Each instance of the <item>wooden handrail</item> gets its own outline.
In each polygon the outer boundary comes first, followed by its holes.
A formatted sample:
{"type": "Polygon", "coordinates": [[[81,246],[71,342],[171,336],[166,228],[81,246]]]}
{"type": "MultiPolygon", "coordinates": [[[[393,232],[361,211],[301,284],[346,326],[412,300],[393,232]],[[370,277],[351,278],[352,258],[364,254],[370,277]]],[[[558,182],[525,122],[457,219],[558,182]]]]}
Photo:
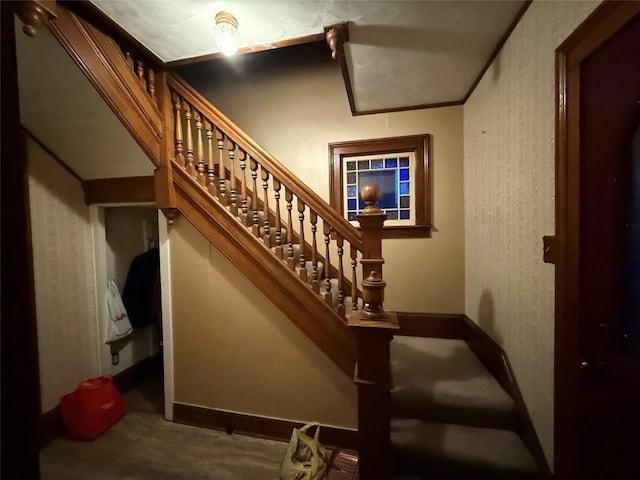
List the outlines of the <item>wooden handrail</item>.
{"type": "Polygon", "coordinates": [[[167,75],[167,82],[170,88],[183,97],[234,141],[238,145],[281,181],[283,185],[287,188],[322,218],[329,221],[333,229],[352,245],[362,252],[363,242],[361,233],[310,188],[266,151],[252,140],[252,139],[206,99],[183,80],[175,75],[167,75]]]}

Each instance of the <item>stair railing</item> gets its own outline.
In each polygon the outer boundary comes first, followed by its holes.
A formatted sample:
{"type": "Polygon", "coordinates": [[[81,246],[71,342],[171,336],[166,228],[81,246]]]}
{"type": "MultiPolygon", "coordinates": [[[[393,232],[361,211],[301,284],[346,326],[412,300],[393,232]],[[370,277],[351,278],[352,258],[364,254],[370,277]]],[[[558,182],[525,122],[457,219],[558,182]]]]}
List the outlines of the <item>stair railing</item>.
{"type": "Polygon", "coordinates": [[[390,470],[390,341],[398,327],[397,318],[383,309],[385,283],[382,276],[382,227],[387,215],[377,207],[381,192],[376,185],[368,185],[360,192],[367,207],[357,217],[362,231],[356,229],[283,166],[260,148],[224,116],[179,79],[169,76],[167,82],[173,103],[174,119],[175,165],[189,173],[192,179],[222,204],[281,260],[342,316],[348,316],[348,324],[357,339],[357,365],[354,377],[358,390],[359,467],[361,479],[387,478],[390,470]],[[321,221],[325,251],[324,291],[319,268],[318,227],[321,221]],[[357,270],[358,260],[362,266],[361,295],[358,288],[357,270]],[[351,288],[347,289],[345,279],[347,273],[351,279],[351,288]],[[337,271],[331,271],[334,257],[337,261],[337,271]],[[348,252],[349,265],[345,268],[345,252],[348,252]],[[346,298],[351,295],[351,305],[347,309],[346,298]],[[293,248],[296,244],[301,246],[296,256],[293,248]],[[310,241],[310,249],[303,247],[310,241]]]}
{"type": "Polygon", "coordinates": [[[128,49],[119,47],[115,40],[110,39],[113,44],[116,48],[119,48],[125,60],[129,67],[135,74],[140,84],[151,100],[158,107],[158,100],[156,94],[156,71],[150,63],[145,61],[141,56],[136,56],[128,49]]]}
{"type": "MultiPolygon", "coordinates": [[[[362,307],[362,293],[358,284],[357,265],[361,258],[364,244],[362,234],[297,177],[260,147],[197,92],[178,77],[167,75],[166,82],[171,100],[174,155],[169,155],[175,166],[186,171],[197,184],[219,202],[279,259],[305,282],[343,318],[362,307]]],[[[364,261],[363,276],[370,273],[364,271],[369,264],[364,261]]]]}

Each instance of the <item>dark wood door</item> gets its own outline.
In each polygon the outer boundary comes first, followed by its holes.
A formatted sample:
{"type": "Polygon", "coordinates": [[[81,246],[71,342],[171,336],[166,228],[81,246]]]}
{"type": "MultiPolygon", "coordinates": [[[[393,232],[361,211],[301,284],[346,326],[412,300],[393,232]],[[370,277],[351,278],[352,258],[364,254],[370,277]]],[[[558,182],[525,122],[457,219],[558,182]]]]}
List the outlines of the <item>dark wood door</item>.
{"type": "Polygon", "coordinates": [[[1,119],[0,205],[1,233],[1,298],[0,303],[1,331],[0,335],[1,393],[1,432],[0,477],[8,479],[22,479],[29,480],[39,478],[38,422],[40,413],[40,400],[36,322],[31,249],[26,184],[26,142],[20,132],[18,94],[17,61],[15,43],[13,5],[8,2],[0,2],[0,52],[2,59],[0,63],[1,119]]]}
{"type": "Polygon", "coordinates": [[[580,184],[579,241],[580,247],[579,330],[580,378],[577,410],[579,430],[579,479],[640,479],[640,336],[640,239],[637,222],[640,211],[640,158],[634,158],[633,141],[640,142],[640,16],[638,16],[592,53],[580,64],[580,184]]]}

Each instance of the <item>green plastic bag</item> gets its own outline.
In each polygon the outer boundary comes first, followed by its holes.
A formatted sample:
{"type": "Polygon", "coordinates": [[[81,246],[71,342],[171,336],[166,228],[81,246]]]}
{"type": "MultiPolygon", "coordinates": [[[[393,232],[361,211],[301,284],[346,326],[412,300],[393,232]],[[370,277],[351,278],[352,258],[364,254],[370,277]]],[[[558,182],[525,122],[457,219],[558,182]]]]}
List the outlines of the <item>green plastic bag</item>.
{"type": "Polygon", "coordinates": [[[317,422],[311,422],[299,429],[294,429],[284,458],[279,471],[280,480],[321,480],[324,476],[326,467],[327,455],[325,448],[318,442],[320,426],[317,422]],[[315,427],[315,433],[313,437],[309,436],[308,430],[315,427]]]}

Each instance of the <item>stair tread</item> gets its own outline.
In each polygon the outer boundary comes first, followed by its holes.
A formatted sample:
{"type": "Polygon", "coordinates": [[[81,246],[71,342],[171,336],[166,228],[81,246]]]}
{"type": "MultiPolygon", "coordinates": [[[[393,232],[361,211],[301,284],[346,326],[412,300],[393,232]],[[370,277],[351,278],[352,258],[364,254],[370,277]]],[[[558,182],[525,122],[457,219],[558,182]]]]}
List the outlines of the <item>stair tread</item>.
{"type": "Polygon", "coordinates": [[[456,474],[453,478],[466,478],[465,474],[474,479],[485,478],[536,478],[537,468],[533,457],[521,439],[515,432],[508,430],[476,427],[421,421],[417,419],[393,418],[391,422],[391,442],[394,453],[400,461],[406,464],[410,462],[413,468],[435,471],[443,471],[456,474]]]}
{"type": "MultiPolygon", "coordinates": [[[[331,278],[330,280],[332,297],[333,307],[337,309],[338,303],[338,294],[339,290],[338,285],[339,283],[337,278],[331,278]]],[[[353,305],[352,298],[350,295],[351,292],[346,292],[346,291],[342,293],[345,295],[344,301],[345,309],[345,315],[348,317],[350,314],[353,305]]]]}
{"type": "Polygon", "coordinates": [[[515,424],[516,412],[515,403],[469,348],[463,340],[396,336],[391,343],[391,368],[394,387],[391,392],[394,415],[441,422],[499,428],[512,428],[515,424]]]}

